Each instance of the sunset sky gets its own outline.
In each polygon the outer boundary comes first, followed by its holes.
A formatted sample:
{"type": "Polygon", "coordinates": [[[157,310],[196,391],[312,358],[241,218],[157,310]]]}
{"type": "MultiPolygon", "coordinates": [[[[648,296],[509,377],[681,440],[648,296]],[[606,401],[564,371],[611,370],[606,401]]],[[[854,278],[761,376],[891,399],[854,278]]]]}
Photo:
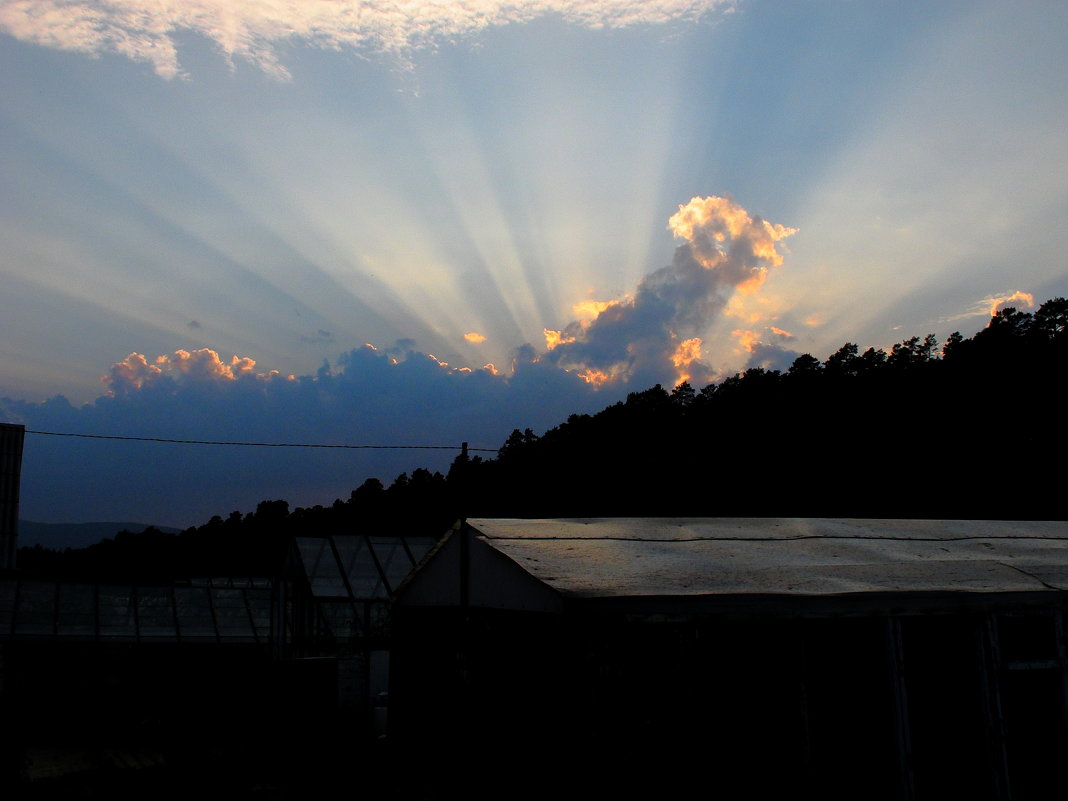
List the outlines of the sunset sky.
{"type": "MultiPolygon", "coordinates": [[[[176,438],[365,444],[457,444],[497,447],[514,427],[540,430],[649,386],[688,378],[699,386],[753,365],[785,369],[799,352],[824,358],[846,341],[883,348],[914,335],[976,332],[1000,304],[1025,308],[1068,293],[1068,3],[862,1],[568,0],[361,3],[335,0],[0,0],[0,398],[0,418],[43,430],[176,438]]],[[[444,470],[453,454],[415,451],[286,453],[73,440],[27,435],[21,516],[36,521],[119,519],[186,525],[279,496],[297,505],[331,502],[374,474],[386,481],[421,464],[444,470]]]]}

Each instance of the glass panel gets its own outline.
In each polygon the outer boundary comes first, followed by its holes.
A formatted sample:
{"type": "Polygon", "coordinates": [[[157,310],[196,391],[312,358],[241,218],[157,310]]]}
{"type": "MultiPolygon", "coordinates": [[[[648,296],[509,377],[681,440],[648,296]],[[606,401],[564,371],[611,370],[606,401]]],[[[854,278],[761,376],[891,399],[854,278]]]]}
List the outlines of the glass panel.
{"type": "Polygon", "coordinates": [[[224,639],[250,639],[254,638],[250,620],[244,599],[243,591],[239,589],[217,589],[212,589],[212,601],[214,605],[217,623],[220,637],[224,639]]]}
{"type": "Polygon", "coordinates": [[[395,590],[414,566],[402,544],[398,538],[391,538],[387,540],[380,538],[374,538],[371,543],[389,583],[390,588],[395,590]]]}
{"type": "Polygon", "coordinates": [[[268,641],[270,636],[271,614],[271,589],[267,588],[247,590],[245,594],[252,615],[254,630],[258,640],[264,642],[268,641]]]}
{"type": "Polygon", "coordinates": [[[96,637],[96,593],[95,586],[90,584],[61,584],[60,589],[60,596],[58,620],[58,634],[68,637],[96,637]]]}
{"type": "Polygon", "coordinates": [[[55,604],[56,585],[52,583],[23,581],[21,585],[16,613],[16,625],[15,630],[16,634],[52,635],[55,604]]]}
{"type": "Polygon", "coordinates": [[[114,637],[133,638],[137,637],[135,603],[132,586],[113,586],[101,585],[99,589],[98,600],[99,630],[101,638],[114,637]]]}
{"type": "Polygon", "coordinates": [[[418,564],[437,543],[437,539],[430,537],[408,537],[406,541],[413,555],[416,564],[418,564]]]}
{"type": "Polygon", "coordinates": [[[179,633],[182,639],[195,638],[208,638],[215,639],[216,633],[210,605],[209,589],[205,587],[176,587],[174,592],[179,624],[179,633]]]}
{"type": "Polygon", "coordinates": [[[328,538],[297,538],[298,547],[314,596],[345,597],[347,592],[331,547],[328,538]]]}
{"type": "Polygon", "coordinates": [[[173,604],[170,589],[166,587],[143,587],[138,589],[138,621],[141,636],[147,638],[157,638],[176,639],[177,633],[173,604]]]}
{"type": "Polygon", "coordinates": [[[338,538],[340,551],[340,544],[343,539],[347,550],[351,555],[351,559],[343,555],[343,560],[346,567],[349,580],[355,598],[360,599],[377,597],[385,597],[385,591],[379,571],[374,562],[374,558],[363,537],[350,537],[338,538]]]}

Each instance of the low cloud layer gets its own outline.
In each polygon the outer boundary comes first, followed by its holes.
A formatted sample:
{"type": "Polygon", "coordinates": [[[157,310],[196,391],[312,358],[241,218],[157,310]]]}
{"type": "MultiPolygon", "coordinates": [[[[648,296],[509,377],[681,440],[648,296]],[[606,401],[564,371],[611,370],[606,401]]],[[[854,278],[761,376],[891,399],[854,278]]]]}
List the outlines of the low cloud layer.
{"type": "Polygon", "coordinates": [[[289,72],[280,59],[279,48],[298,40],[326,50],[353,48],[401,53],[432,43],[470,35],[487,28],[526,22],[550,15],[587,28],[614,28],[696,19],[715,10],[730,11],[735,0],[475,0],[463,3],[428,3],[421,0],[397,0],[387,3],[334,0],[10,0],[0,3],[0,29],[18,39],[49,47],[95,55],[113,53],[151,65],[165,79],[183,75],[176,39],[189,31],[209,38],[228,59],[241,58],[278,79],[289,79],[289,72]]]}
{"type": "Polygon", "coordinates": [[[594,411],[613,398],[597,392],[577,376],[532,359],[517,359],[515,373],[507,378],[491,368],[455,368],[419,351],[365,347],[343,354],[334,365],[324,364],[316,374],[296,377],[257,369],[254,360],[239,357],[223,358],[212,350],[181,351],[153,358],[134,353],[114,364],[103,378],[108,392],[92,403],[76,408],[59,395],[40,404],[0,398],[0,420],[24,423],[29,430],[174,439],[364,445],[444,445],[453,450],[339,450],[181,445],[28,435],[24,461],[21,516],[25,519],[46,521],[135,520],[174,525],[194,524],[235,509],[248,511],[264,498],[284,498],[296,505],[329,504],[374,475],[386,482],[421,465],[445,471],[465,440],[473,447],[497,448],[514,427],[546,429],[573,413],[594,411]]]}

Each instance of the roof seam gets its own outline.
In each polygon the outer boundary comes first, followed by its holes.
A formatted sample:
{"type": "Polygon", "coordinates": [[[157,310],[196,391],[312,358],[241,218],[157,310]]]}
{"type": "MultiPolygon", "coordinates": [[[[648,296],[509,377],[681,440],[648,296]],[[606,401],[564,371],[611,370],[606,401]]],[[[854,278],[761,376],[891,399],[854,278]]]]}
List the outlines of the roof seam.
{"type": "Polygon", "coordinates": [[[1038,582],[1048,589],[1056,591],[1062,591],[1062,589],[1048,583],[1038,576],[1031,573],[1018,566],[999,561],[997,564],[1011,568],[1038,582]]]}

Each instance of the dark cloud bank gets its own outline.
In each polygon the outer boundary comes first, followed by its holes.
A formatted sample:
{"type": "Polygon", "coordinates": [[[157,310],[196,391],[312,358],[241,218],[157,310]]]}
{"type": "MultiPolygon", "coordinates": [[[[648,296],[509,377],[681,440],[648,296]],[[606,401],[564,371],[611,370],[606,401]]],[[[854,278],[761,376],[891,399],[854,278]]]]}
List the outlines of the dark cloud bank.
{"type": "Polygon", "coordinates": [[[0,419],[23,423],[29,430],[176,439],[377,445],[454,445],[457,450],[352,450],[207,446],[84,439],[28,434],[24,455],[21,518],[57,522],[103,519],[127,519],[181,526],[204,522],[213,514],[252,510],[260,499],[284,498],[295,505],[329,504],[374,475],[388,483],[399,474],[421,466],[445,471],[465,440],[473,447],[497,448],[515,427],[545,429],[576,413],[593,411],[615,401],[620,393],[595,390],[576,375],[532,358],[517,359],[513,376],[504,377],[488,369],[456,370],[417,350],[396,354],[365,347],[342,355],[335,366],[325,364],[315,375],[295,377],[256,373],[245,359],[227,365],[209,350],[153,363],[134,355],[115,365],[105,378],[110,394],[77,408],[60,395],[40,403],[0,399],[0,419]]]}

